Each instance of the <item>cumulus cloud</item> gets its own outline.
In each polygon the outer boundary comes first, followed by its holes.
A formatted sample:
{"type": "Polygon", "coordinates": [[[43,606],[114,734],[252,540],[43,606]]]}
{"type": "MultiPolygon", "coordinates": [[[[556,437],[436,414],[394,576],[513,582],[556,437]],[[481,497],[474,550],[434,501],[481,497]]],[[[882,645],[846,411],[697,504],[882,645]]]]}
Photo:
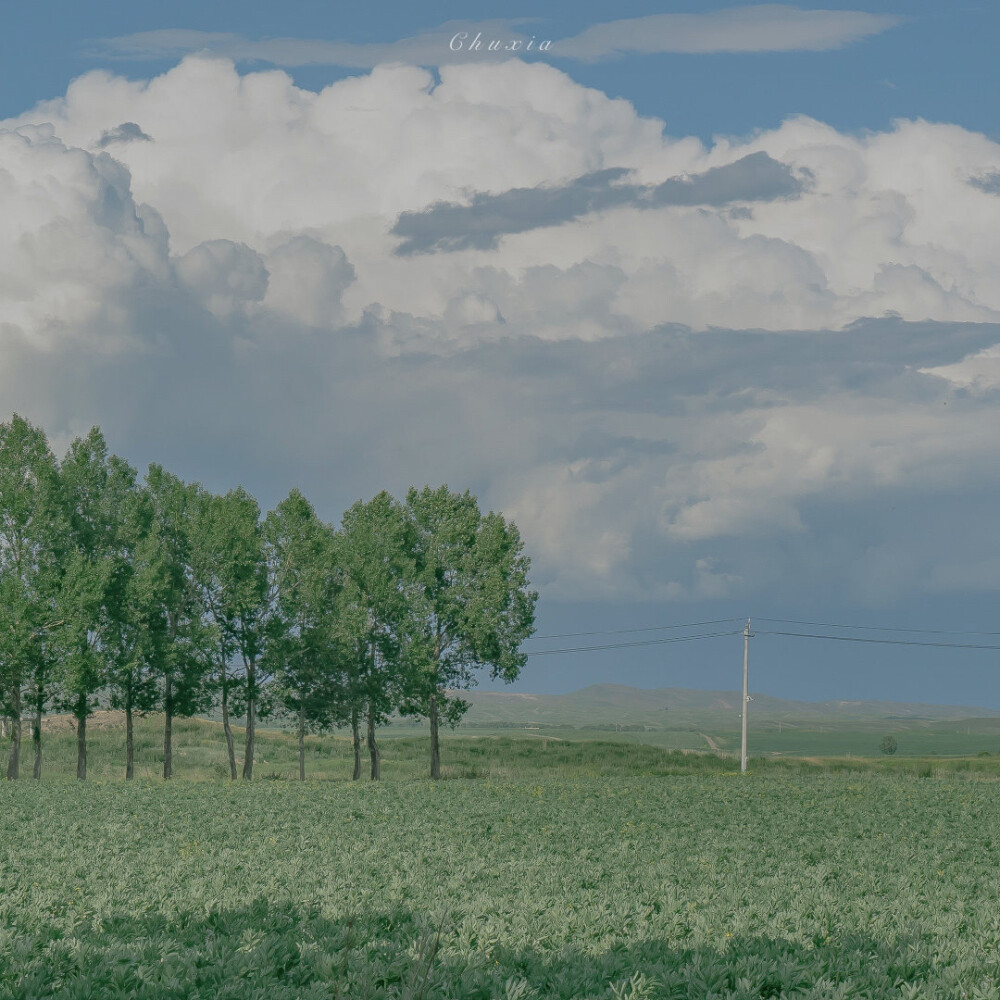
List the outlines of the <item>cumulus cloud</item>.
{"type": "Polygon", "coordinates": [[[96,144],[98,148],[103,149],[112,144],[135,141],[152,141],[151,137],[142,130],[139,125],[133,122],[125,122],[115,127],[104,131],[96,144]]]}
{"type": "Polygon", "coordinates": [[[263,300],[268,284],[268,273],[260,255],[246,245],[228,240],[210,240],[198,245],[176,260],[175,270],[181,282],[205,308],[216,316],[225,317],[246,304],[263,300]]]}
{"type": "Polygon", "coordinates": [[[164,280],[169,270],[163,222],[152,207],[137,204],[131,193],[129,171],[105,153],[96,154],[63,144],[50,125],[24,126],[15,130],[0,130],[0,200],[4,222],[0,248],[0,334],[6,340],[16,339],[47,351],[67,340],[80,340],[97,350],[113,350],[134,333],[131,316],[132,304],[149,284],[164,280]]]}
{"type": "Polygon", "coordinates": [[[1000,320],[1000,199],[968,179],[1000,175],[1000,146],[959,127],[902,121],[886,132],[856,137],[801,117],[741,141],[671,139],[655,121],[541,63],[443,67],[440,82],[416,67],[386,67],[310,94],[279,72],[238,74],[231,63],[199,56],[148,82],[95,72],[75,82],[66,95],[3,125],[0,142],[0,397],[63,440],[99,422],[116,448],[141,465],[153,459],[220,490],[242,480],[269,504],[298,484],[333,518],[357,497],[432,481],[468,488],[517,519],[535,556],[535,578],[547,597],[717,600],[757,593],[787,594],[810,580],[873,600],[912,588],[958,589],[967,564],[980,589],[1000,585],[989,547],[997,534],[983,514],[996,487],[1000,320]],[[429,247],[481,234],[442,253],[396,254],[399,234],[429,247]],[[139,123],[156,141],[100,142],[123,123],[139,123]],[[560,192],[533,202],[544,225],[512,208],[515,192],[560,192]],[[948,535],[925,536],[950,511],[961,512],[948,535]],[[393,234],[404,217],[426,226],[393,234]]]}
{"type": "Polygon", "coordinates": [[[325,329],[338,325],[342,318],[342,295],[355,278],[355,270],[340,246],[332,246],[312,236],[299,234],[277,243],[266,256],[267,290],[264,302],[265,307],[284,314],[310,327],[325,329]]]}

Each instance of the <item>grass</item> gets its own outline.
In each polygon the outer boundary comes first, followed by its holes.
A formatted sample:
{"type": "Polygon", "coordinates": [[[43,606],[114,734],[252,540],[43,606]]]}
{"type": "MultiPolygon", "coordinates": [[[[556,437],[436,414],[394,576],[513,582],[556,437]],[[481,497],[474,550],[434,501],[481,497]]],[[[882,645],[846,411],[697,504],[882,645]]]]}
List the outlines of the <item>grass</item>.
{"type": "MultiPolygon", "coordinates": [[[[545,736],[540,738],[506,731],[495,735],[445,735],[442,741],[445,778],[488,778],[500,780],[540,774],[587,777],[644,774],[688,773],[694,770],[720,771],[733,768],[733,761],[710,754],[691,754],[631,741],[572,739],[545,736]]],[[[204,781],[227,779],[229,774],[220,724],[202,719],[174,720],[173,761],[175,778],[204,781]]],[[[380,739],[384,778],[391,782],[425,777],[429,767],[429,737],[411,727],[396,727],[380,739]]],[[[348,780],[354,764],[351,739],[341,733],[306,736],[306,766],[308,778],[325,781],[348,780]]],[[[106,725],[106,716],[99,716],[99,722],[88,729],[88,776],[96,780],[111,780],[123,777],[125,766],[125,738],[117,719],[106,725]]],[[[296,735],[283,730],[258,730],[254,774],[265,781],[298,779],[298,752],[296,735]]],[[[43,734],[43,777],[59,781],[76,778],[76,735],[66,724],[43,734]]],[[[154,715],[137,721],[134,741],[137,778],[155,779],[162,773],[162,717],[154,715]]],[[[32,749],[27,744],[22,752],[23,771],[30,774],[32,749]]],[[[243,730],[236,727],[237,756],[241,766],[243,730]]],[[[363,764],[367,775],[367,751],[363,748],[363,764]]]]}
{"type": "Polygon", "coordinates": [[[427,738],[403,726],[383,742],[385,782],[350,782],[351,743],[341,735],[308,738],[308,782],[297,782],[297,741],[289,732],[261,731],[254,783],[227,781],[220,727],[209,720],[180,720],[175,726],[175,781],[161,781],[160,719],[153,716],[137,725],[138,781],[124,783],[124,736],[116,720],[100,716],[91,731],[89,782],[75,782],[75,734],[54,721],[45,735],[45,780],[0,784],[0,997],[277,998],[344,1000],[569,1000],[926,998],[1000,1000],[1000,757],[760,757],[742,777],[733,756],[681,751],[628,739],[578,740],[515,732],[445,737],[445,782],[427,781],[427,738]]]}
{"type": "MultiPolygon", "coordinates": [[[[738,733],[710,733],[727,755],[708,754],[705,739],[695,733],[697,752],[680,748],[678,740],[659,740],[656,732],[614,732],[565,729],[523,730],[517,729],[445,731],[442,741],[443,774],[446,778],[507,780],[536,776],[601,777],[731,772],[737,768],[738,733]]],[[[766,746],[783,748],[761,754],[758,741],[750,739],[752,766],[755,771],[883,771],[915,774],[963,771],[1000,776],[1000,752],[988,729],[973,753],[959,754],[940,727],[897,736],[902,751],[890,759],[877,753],[881,734],[866,729],[854,733],[794,731],[783,745],[787,730],[766,737],[766,746]]],[[[179,779],[219,781],[229,779],[220,724],[204,719],[181,719],[174,722],[174,774],[179,779]]],[[[428,772],[429,738],[419,726],[389,726],[380,739],[385,781],[422,779],[428,772]]],[[[124,777],[126,740],[119,720],[99,714],[88,729],[88,775],[96,780],[115,780],[124,777]]],[[[342,733],[307,736],[307,777],[325,781],[348,780],[354,763],[350,739],[342,733]]],[[[291,731],[258,729],[255,777],[267,780],[295,780],[298,775],[297,742],[291,731]]],[[[43,746],[45,781],[76,779],[76,736],[67,723],[47,723],[43,746]]],[[[136,721],[136,777],[154,779],[162,773],[162,717],[155,715],[136,721]]],[[[22,774],[31,774],[31,746],[25,743],[22,753],[22,774]]],[[[242,730],[236,727],[237,755],[242,764],[242,730]]],[[[957,738],[968,740],[964,726],[957,738]]],[[[367,775],[367,756],[362,761],[367,775]]]]}
{"type": "Polygon", "coordinates": [[[213,783],[194,781],[19,782],[0,785],[0,997],[307,998],[383,1000],[571,1000],[834,998],[1000,998],[1000,800],[994,780],[973,772],[937,773],[929,779],[881,770],[830,772],[776,764],[744,777],[720,769],[727,761],[689,757],[689,774],[599,777],[523,771],[517,780],[213,783]]]}

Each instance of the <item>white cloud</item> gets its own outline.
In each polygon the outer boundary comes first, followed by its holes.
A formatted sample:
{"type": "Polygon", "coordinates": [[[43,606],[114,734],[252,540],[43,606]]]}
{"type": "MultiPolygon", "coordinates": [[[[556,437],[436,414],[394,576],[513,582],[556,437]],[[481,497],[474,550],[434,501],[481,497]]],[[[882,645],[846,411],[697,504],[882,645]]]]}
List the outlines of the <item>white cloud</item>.
{"type": "Polygon", "coordinates": [[[621,54],[744,52],[763,52],[835,49],[894,27],[902,21],[898,16],[873,14],[858,11],[804,10],[781,4],[767,4],[720,10],[702,14],[662,14],[615,21],[594,25],[575,37],[558,43],[555,51],[563,57],[585,60],[593,60],[621,54]]]}
{"type": "Polygon", "coordinates": [[[164,280],[168,270],[163,225],[154,209],[136,205],[130,191],[128,170],[106,154],[95,154],[65,145],[48,125],[27,126],[14,131],[0,131],[0,202],[4,223],[0,246],[0,328],[4,340],[19,339],[39,349],[50,350],[66,339],[85,340],[91,349],[115,350],[130,330],[129,299],[144,283],[164,280]]]}
{"type": "MultiPolygon", "coordinates": [[[[531,36],[518,28],[526,19],[515,21],[495,19],[475,22],[453,21],[402,39],[384,43],[354,43],[341,41],[287,37],[254,40],[235,33],[211,32],[188,29],[159,29],[105,39],[97,47],[102,54],[125,59],[178,58],[194,53],[208,53],[241,62],[262,62],[280,66],[332,65],[351,68],[370,69],[385,63],[407,63],[416,65],[433,66],[468,59],[471,54],[462,43],[473,40],[478,32],[487,40],[501,40],[504,46],[516,39],[522,41],[518,48],[524,48],[531,36]],[[454,41],[456,34],[465,36],[454,41]]],[[[488,41],[483,41],[472,57],[478,60],[510,57],[511,53],[503,49],[490,50],[488,41]]]]}
{"type": "Polygon", "coordinates": [[[854,137],[801,117],[745,140],[674,140],[627,103],[584,88],[548,65],[509,64],[443,67],[440,82],[414,67],[385,67],[312,94],[278,71],[240,75],[224,60],[193,58],[151,82],[92,73],[0,130],[0,396],[63,439],[96,421],[134,461],[158,460],[220,488],[244,480],[268,502],[300,484],[332,518],[358,496],[426,481],[468,486],[521,523],[546,595],[708,600],[786,585],[793,570],[871,597],[910,586],[957,587],[966,561],[983,588],[1000,562],[968,541],[976,517],[960,522],[946,571],[920,573],[942,548],[913,548],[917,531],[969,497],[988,492],[1000,449],[994,435],[1000,312],[1000,197],[980,179],[1000,172],[1000,145],[956,127],[902,121],[885,133],[854,137]],[[627,184],[650,187],[741,163],[758,152],[802,182],[779,197],[714,197],[705,204],[607,204],[511,232],[514,196],[503,200],[507,228],[495,247],[400,256],[392,231],[401,213],[544,185],[557,189],[598,171],[620,169],[627,184]],[[925,506],[896,515],[885,537],[868,538],[869,527],[904,494],[925,506]]]}
{"type": "Polygon", "coordinates": [[[805,51],[836,49],[890,29],[901,22],[901,17],[856,11],[806,10],[783,4],[763,4],[696,14],[661,14],[594,24],[572,38],[553,37],[553,23],[535,19],[468,21],[452,21],[393,42],[360,44],[333,40],[290,38],[251,39],[238,34],[182,29],[151,30],[103,40],[98,47],[102,54],[128,59],[179,58],[192,53],[209,53],[241,62],[263,62],[281,66],[331,65],[367,69],[386,63],[406,63],[428,66],[538,55],[591,62],[624,54],[805,51]]]}

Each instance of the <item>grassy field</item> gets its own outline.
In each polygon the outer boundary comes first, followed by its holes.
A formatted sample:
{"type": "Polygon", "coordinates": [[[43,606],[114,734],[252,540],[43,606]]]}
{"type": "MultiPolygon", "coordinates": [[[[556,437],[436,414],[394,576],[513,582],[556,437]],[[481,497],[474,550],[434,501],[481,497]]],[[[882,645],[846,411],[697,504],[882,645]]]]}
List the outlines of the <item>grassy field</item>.
{"type": "MultiPolygon", "coordinates": [[[[445,778],[521,779],[539,775],[582,777],[660,775],[698,771],[735,771],[739,732],[683,733],[669,731],[623,732],[552,727],[535,730],[478,728],[447,731],[442,740],[445,778]],[[709,752],[708,738],[724,753],[709,752]]],[[[765,737],[769,751],[761,754],[751,739],[751,765],[754,770],[877,770],[891,773],[932,774],[971,770],[986,775],[1000,775],[1000,752],[990,730],[993,720],[981,720],[986,731],[950,734],[944,724],[899,735],[900,753],[889,759],[878,754],[879,732],[837,729],[824,732],[788,730],[765,737]]],[[[175,720],[174,733],[174,773],[179,779],[222,781],[229,777],[220,725],[206,719],[175,720]]],[[[424,778],[428,768],[429,740],[422,728],[405,725],[385,728],[380,737],[385,781],[424,778]]],[[[117,714],[97,713],[88,729],[88,774],[94,780],[119,780],[125,773],[124,735],[117,714]]],[[[350,739],[342,732],[307,737],[306,773],[311,780],[342,781],[350,777],[353,759],[350,739]]],[[[296,739],[288,730],[259,730],[255,777],[264,780],[295,780],[299,774],[296,739]]],[[[64,781],[76,778],[75,734],[66,720],[53,720],[45,725],[43,777],[47,780],[64,781]]],[[[155,780],[162,772],[162,718],[153,715],[136,722],[136,777],[155,780]]],[[[22,754],[22,774],[31,775],[31,746],[26,744],[22,754]]],[[[241,765],[242,729],[236,728],[237,756],[241,765]]]]}
{"type": "Polygon", "coordinates": [[[674,774],[590,777],[569,758],[549,772],[537,747],[514,778],[351,782],[61,781],[0,785],[0,998],[371,998],[483,1000],[662,998],[931,998],[1000,998],[1000,783],[983,772],[937,769],[926,777],[878,768],[833,771],[772,763],[742,777],[716,756],[668,755],[674,774]]]}
{"type": "MultiPolygon", "coordinates": [[[[724,772],[735,770],[739,732],[634,731],[628,732],[551,727],[539,729],[481,728],[447,731],[442,740],[444,777],[516,779],[542,775],[593,777],[624,775],[659,775],[700,770],[724,772]],[[725,754],[710,753],[709,740],[725,754]]],[[[750,750],[754,769],[884,769],[914,773],[973,769],[986,774],[1000,774],[1000,733],[994,720],[978,720],[979,728],[937,723],[898,732],[899,754],[885,759],[877,750],[883,731],[860,724],[821,731],[787,727],[750,739],[750,750]]],[[[174,773],[177,778],[222,781],[229,777],[220,724],[208,720],[188,718],[174,723],[174,773]]],[[[404,725],[386,728],[380,736],[384,778],[389,781],[423,778],[428,771],[429,739],[421,727],[404,725]]],[[[88,774],[96,780],[121,779],[125,769],[125,740],[118,713],[97,713],[88,727],[88,774]]],[[[349,738],[341,732],[307,737],[307,776],[319,780],[347,780],[354,762],[349,738]]],[[[290,780],[298,777],[297,743],[289,730],[258,730],[255,777],[267,780],[290,780]]],[[[76,771],[76,735],[65,718],[45,723],[43,776],[48,780],[74,779],[76,771]]],[[[162,773],[162,718],[153,715],[136,722],[136,777],[154,779],[162,773]]],[[[31,746],[26,744],[22,758],[23,773],[31,772],[31,746]]],[[[242,729],[236,728],[237,754],[241,759],[242,729]]]]}
{"type": "MultiPolygon", "coordinates": [[[[695,765],[710,770],[732,769],[734,762],[711,755],[691,755],[690,763],[679,751],[626,739],[587,739],[587,733],[573,733],[573,739],[504,730],[497,733],[446,735],[442,738],[443,773],[446,778],[488,778],[499,780],[545,774],[588,777],[658,773],[695,765]]],[[[174,720],[174,777],[185,779],[220,781],[229,780],[221,725],[202,719],[174,720]]],[[[391,782],[425,777],[429,767],[429,737],[412,727],[389,727],[380,737],[384,779],[391,782]]],[[[88,728],[88,776],[98,780],[121,780],[125,770],[125,739],[118,714],[98,713],[88,728]]],[[[306,737],[306,768],[309,779],[328,781],[348,780],[354,767],[351,739],[342,733],[306,737]]],[[[296,738],[290,731],[258,729],[254,777],[265,780],[290,780],[298,778],[298,754],[296,738]]],[[[61,720],[43,735],[43,778],[62,782],[76,777],[76,734],[61,720]]],[[[135,736],[136,777],[154,779],[162,773],[162,719],[156,715],[138,721],[135,736]]],[[[23,751],[22,770],[31,774],[31,745],[23,751]]],[[[242,729],[236,728],[237,756],[242,765],[242,729]]],[[[365,750],[362,761],[367,775],[368,759],[365,750]]]]}
{"type": "MultiPolygon", "coordinates": [[[[854,722],[782,724],[755,721],[750,730],[748,745],[751,756],[880,756],[879,746],[883,736],[892,735],[898,742],[898,756],[916,757],[933,756],[975,756],[982,753],[1000,754],[1000,719],[972,719],[968,720],[930,721],[854,722]]],[[[561,727],[557,726],[492,728],[488,726],[462,727],[456,731],[459,736],[502,736],[519,738],[638,743],[670,749],[702,751],[717,748],[729,754],[739,753],[740,735],[738,725],[677,729],[623,730],[561,727]]],[[[412,735],[413,731],[401,727],[391,732],[412,735]]]]}

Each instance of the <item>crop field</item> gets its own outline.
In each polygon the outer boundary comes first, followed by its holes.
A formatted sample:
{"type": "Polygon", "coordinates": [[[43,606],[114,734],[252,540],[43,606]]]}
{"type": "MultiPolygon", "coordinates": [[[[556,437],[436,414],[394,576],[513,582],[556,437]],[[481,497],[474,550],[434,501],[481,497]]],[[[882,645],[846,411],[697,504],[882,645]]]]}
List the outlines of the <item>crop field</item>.
{"type": "Polygon", "coordinates": [[[523,1000],[527,998],[931,998],[1000,998],[1000,783],[984,773],[939,771],[926,778],[872,769],[831,773],[769,767],[746,776],[704,768],[691,758],[692,772],[628,777],[566,777],[542,773],[513,780],[388,781],[381,783],[258,781],[249,784],[206,781],[24,781],[0,785],[0,997],[285,998],[523,1000]]]}

